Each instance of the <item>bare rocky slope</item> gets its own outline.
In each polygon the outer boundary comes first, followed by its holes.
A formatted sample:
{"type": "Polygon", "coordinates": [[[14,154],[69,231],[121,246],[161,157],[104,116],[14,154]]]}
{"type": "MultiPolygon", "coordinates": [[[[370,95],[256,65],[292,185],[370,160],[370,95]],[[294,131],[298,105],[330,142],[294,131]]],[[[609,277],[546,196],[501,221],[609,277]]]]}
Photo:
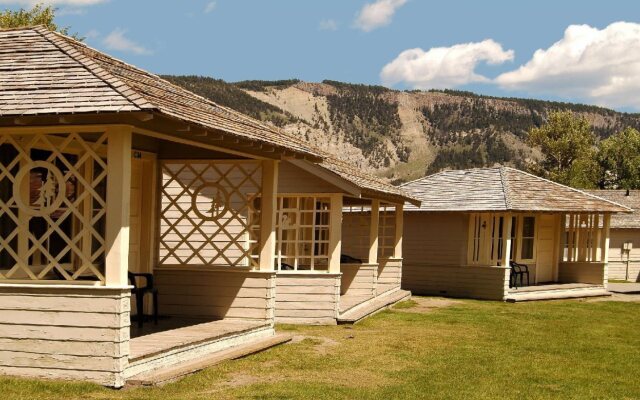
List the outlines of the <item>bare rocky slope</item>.
{"type": "Polygon", "coordinates": [[[526,144],[526,136],[529,129],[543,123],[550,110],[571,110],[586,117],[600,138],[606,137],[628,126],[640,128],[640,115],[623,113],[594,106],[524,99],[487,97],[461,91],[397,91],[378,86],[359,85],[330,81],[311,83],[296,80],[274,81],[248,81],[229,83],[211,78],[192,76],[165,76],[170,80],[216,102],[279,126],[365,169],[396,182],[409,180],[447,168],[463,168],[504,164],[520,167],[539,158],[537,152],[526,144]]]}

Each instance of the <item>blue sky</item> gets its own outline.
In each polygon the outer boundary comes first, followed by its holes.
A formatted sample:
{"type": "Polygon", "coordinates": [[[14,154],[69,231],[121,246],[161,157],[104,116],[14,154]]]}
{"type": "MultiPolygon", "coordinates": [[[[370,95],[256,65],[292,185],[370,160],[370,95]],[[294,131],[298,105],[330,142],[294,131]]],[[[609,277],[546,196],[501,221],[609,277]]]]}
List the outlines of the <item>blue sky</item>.
{"type": "MultiPolygon", "coordinates": [[[[86,44],[156,73],[205,75],[232,81],[251,79],[269,80],[295,78],[311,81],[330,79],[356,83],[379,84],[401,89],[453,88],[500,96],[518,96],[582,102],[633,111],[640,110],[640,83],[636,78],[640,70],[640,1],[523,1],[459,0],[437,1],[405,0],[216,0],[188,0],[182,1],[154,0],[49,0],[59,8],[58,22],[87,37],[86,44]],[[538,48],[546,53],[537,60],[531,59],[538,48]]],[[[1,5],[11,8],[28,7],[33,0],[0,0],[1,5]]]]}

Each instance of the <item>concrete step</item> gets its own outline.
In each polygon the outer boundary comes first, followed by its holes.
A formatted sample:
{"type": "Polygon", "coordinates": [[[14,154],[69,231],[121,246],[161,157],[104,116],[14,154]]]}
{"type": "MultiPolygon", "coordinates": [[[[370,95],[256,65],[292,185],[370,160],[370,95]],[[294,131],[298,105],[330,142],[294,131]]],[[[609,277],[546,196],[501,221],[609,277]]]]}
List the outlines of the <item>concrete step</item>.
{"type": "Polygon", "coordinates": [[[337,319],[338,324],[353,324],[390,306],[401,301],[407,300],[411,298],[411,292],[397,289],[397,290],[390,291],[358,305],[339,315],[337,319]]]}
{"type": "Polygon", "coordinates": [[[598,287],[594,288],[585,288],[561,290],[537,291],[532,292],[514,293],[509,294],[506,298],[507,302],[537,301],[540,300],[553,300],[592,297],[612,296],[610,295],[612,294],[602,287],[598,287]]]}
{"type": "Polygon", "coordinates": [[[152,371],[133,376],[127,380],[127,385],[140,386],[150,386],[159,385],[170,382],[187,375],[218,364],[224,361],[242,358],[290,341],[292,336],[288,334],[275,334],[277,335],[264,339],[255,340],[229,349],[219,351],[206,356],[152,371]]]}

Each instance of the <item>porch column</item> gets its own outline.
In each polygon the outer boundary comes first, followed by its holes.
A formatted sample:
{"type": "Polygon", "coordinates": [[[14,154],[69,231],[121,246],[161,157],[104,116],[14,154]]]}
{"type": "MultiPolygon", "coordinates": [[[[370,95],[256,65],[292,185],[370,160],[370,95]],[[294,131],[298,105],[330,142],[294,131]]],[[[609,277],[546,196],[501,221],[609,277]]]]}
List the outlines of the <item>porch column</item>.
{"type": "Polygon", "coordinates": [[[604,263],[603,280],[603,285],[606,291],[608,284],[608,259],[610,240],[610,224],[611,214],[604,214],[603,223],[603,233],[604,241],[603,239],[602,258],[602,262],[604,263]]]}
{"type": "Polygon", "coordinates": [[[261,209],[259,261],[259,270],[264,271],[273,271],[276,248],[277,190],[278,180],[278,161],[262,161],[262,186],[261,209]]]}
{"type": "Polygon", "coordinates": [[[108,131],[107,158],[106,226],[105,235],[106,248],[105,285],[110,286],[124,286],[128,285],[129,230],[131,170],[131,154],[132,132],[130,127],[114,127],[108,131]]]}
{"type": "Polygon", "coordinates": [[[373,264],[377,263],[378,259],[378,250],[379,228],[379,210],[380,200],[372,200],[371,209],[371,213],[369,243],[369,248],[368,263],[373,264]]]}
{"type": "Polygon", "coordinates": [[[512,243],[511,239],[512,221],[512,213],[508,213],[504,215],[502,236],[503,240],[503,252],[502,256],[501,265],[505,267],[509,267],[510,263],[510,258],[512,243]]]}
{"type": "Polygon", "coordinates": [[[402,258],[402,252],[403,230],[403,204],[397,204],[395,208],[395,229],[394,252],[394,258],[398,259],[402,258]]]}
{"type": "Polygon", "coordinates": [[[329,241],[329,273],[339,273],[341,269],[340,261],[341,251],[342,225],[342,216],[343,198],[342,194],[332,194],[331,197],[330,221],[329,222],[330,226],[329,241]]]}

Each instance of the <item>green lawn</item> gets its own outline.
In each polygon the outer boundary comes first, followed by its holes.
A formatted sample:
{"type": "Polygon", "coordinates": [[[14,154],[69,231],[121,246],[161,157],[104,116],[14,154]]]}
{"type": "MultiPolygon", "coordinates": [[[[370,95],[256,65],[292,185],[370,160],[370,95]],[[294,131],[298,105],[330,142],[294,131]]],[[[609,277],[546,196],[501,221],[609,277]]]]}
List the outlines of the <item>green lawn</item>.
{"type": "Polygon", "coordinates": [[[288,331],[296,336],[296,341],[238,361],[228,362],[159,388],[138,388],[115,391],[90,384],[36,381],[15,379],[0,379],[1,399],[37,399],[60,398],[115,399],[308,398],[344,398],[523,399],[561,398],[568,399],[609,399],[640,398],[638,371],[640,363],[640,303],[567,301],[508,304],[496,302],[461,301],[448,307],[430,310],[424,307],[425,299],[418,298],[390,311],[385,311],[355,326],[311,327],[280,326],[279,331],[288,331]]]}

